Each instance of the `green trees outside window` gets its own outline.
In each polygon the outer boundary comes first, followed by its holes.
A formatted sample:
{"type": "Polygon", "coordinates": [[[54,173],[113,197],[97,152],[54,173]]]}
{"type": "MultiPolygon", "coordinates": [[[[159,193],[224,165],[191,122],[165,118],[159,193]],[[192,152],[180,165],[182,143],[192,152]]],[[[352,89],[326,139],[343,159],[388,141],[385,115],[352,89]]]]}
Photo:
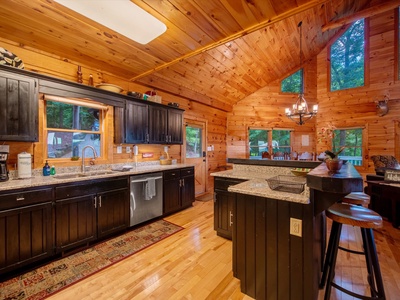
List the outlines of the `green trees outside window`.
{"type": "Polygon", "coordinates": [[[263,151],[269,152],[272,154],[278,152],[283,152],[290,153],[291,145],[290,134],[290,130],[276,130],[254,129],[249,129],[249,158],[261,158],[263,151]],[[269,147],[269,143],[271,143],[271,147],[269,147]],[[272,148],[272,153],[270,151],[272,148]]]}
{"type": "Polygon", "coordinates": [[[333,43],[330,49],[330,87],[331,91],[334,91],[363,86],[364,84],[364,75],[365,41],[364,19],[356,21],[335,43],[333,43]]]}
{"type": "Polygon", "coordinates": [[[300,69],[300,70],[296,72],[282,80],[281,85],[281,92],[286,93],[300,93],[302,92],[303,80],[303,69],[300,69]]]}
{"type": "Polygon", "coordinates": [[[339,158],[349,161],[354,165],[362,165],[362,155],[363,157],[362,149],[362,145],[363,141],[362,136],[362,128],[356,128],[352,129],[337,129],[333,131],[333,137],[332,142],[333,152],[337,152],[340,148],[344,146],[346,148],[339,154],[339,158]]]}

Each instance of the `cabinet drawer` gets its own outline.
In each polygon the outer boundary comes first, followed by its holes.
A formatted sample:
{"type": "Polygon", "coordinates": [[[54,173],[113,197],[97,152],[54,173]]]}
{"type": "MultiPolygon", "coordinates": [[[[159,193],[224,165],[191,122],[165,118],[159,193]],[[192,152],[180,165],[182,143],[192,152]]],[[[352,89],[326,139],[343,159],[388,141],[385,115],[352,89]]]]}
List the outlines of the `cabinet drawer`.
{"type": "Polygon", "coordinates": [[[168,180],[180,178],[180,170],[178,169],[174,169],[176,170],[164,171],[164,180],[168,180]]]}
{"type": "Polygon", "coordinates": [[[52,201],[53,197],[53,188],[41,188],[39,189],[14,191],[10,193],[4,193],[0,195],[0,210],[14,208],[38,203],[42,203],[52,201]]]}
{"type": "Polygon", "coordinates": [[[245,181],[246,180],[236,179],[230,179],[218,177],[214,177],[214,189],[216,190],[220,190],[227,191],[229,186],[235,185],[245,181]]]}
{"type": "Polygon", "coordinates": [[[195,175],[194,174],[194,168],[192,167],[188,168],[185,168],[181,169],[181,175],[182,177],[187,176],[195,175]]]}

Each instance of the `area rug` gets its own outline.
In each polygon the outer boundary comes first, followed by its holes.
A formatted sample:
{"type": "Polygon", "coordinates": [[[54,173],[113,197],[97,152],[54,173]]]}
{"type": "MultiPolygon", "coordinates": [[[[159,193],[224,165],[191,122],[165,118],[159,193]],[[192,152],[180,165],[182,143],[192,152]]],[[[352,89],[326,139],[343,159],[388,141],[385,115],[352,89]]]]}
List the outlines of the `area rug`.
{"type": "Polygon", "coordinates": [[[162,240],[183,229],[184,228],[164,220],[159,220],[128,232],[116,237],[97,244],[90,248],[55,261],[9,280],[0,283],[0,299],[16,299],[20,300],[25,299],[30,300],[43,299],[83,279],[132,255],[162,240]]]}

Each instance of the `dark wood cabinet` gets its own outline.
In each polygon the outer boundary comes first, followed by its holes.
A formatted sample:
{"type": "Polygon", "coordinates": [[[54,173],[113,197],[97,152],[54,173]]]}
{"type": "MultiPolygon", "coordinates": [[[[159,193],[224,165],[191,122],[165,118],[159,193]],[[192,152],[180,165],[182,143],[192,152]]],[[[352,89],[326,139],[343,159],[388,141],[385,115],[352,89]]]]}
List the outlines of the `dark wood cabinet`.
{"type": "Polygon", "coordinates": [[[38,189],[28,189],[0,194],[0,274],[5,273],[49,257],[53,255],[53,243],[52,200],[52,189],[42,188],[38,189]]]}
{"type": "Polygon", "coordinates": [[[226,178],[218,177],[214,177],[214,228],[219,236],[229,239],[232,239],[233,224],[234,208],[234,203],[236,198],[236,194],[232,193],[227,190],[229,186],[237,184],[243,182],[243,180],[237,179],[226,178]]]}
{"type": "Polygon", "coordinates": [[[97,207],[98,211],[97,224],[97,230],[98,238],[106,237],[114,233],[119,232],[125,229],[129,226],[129,188],[123,188],[105,192],[99,193],[97,196],[97,207]]]}
{"type": "Polygon", "coordinates": [[[183,111],[175,109],[168,109],[168,143],[173,144],[183,144],[183,111]]]}
{"type": "Polygon", "coordinates": [[[34,142],[38,141],[38,89],[37,80],[33,78],[4,71],[0,71],[0,140],[13,141],[19,141],[34,142]]]}
{"type": "Polygon", "coordinates": [[[95,240],[126,229],[129,225],[129,199],[128,176],[107,179],[81,182],[78,184],[67,184],[56,187],[56,203],[55,207],[56,223],[56,251],[61,252],[83,245],[95,240]]]}
{"type": "Polygon", "coordinates": [[[149,115],[150,119],[149,126],[149,131],[150,143],[155,144],[168,144],[168,124],[167,120],[168,112],[167,108],[163,107],[155,106],[149,106],[149,115]]]}
{"type": "Polygon", "coordinates": [[[164,215],[172,213],[191,206],[194,201],[194,167],[189,167],[187,168],[177,169],[164,172],[164,186],[163,190],[164,196],[164,215]]]}

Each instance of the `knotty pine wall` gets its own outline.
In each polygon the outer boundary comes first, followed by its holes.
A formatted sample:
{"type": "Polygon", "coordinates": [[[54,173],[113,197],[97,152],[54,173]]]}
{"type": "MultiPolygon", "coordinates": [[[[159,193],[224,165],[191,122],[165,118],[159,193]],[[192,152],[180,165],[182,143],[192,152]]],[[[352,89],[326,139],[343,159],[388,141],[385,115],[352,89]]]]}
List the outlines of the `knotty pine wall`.
{"type": "MultiPolygon", "coordinates": [[[[68,59],[19,45],[12,41],[0,38],[0,46],[18,55],[24,62],[26,70],[32,71],[71,81],[76,81],[76,74],[78,65],[81,65],[83,76],[83,84],[88,84],[89,74],[93,75],[95,85],[103,82],[115,84],[121,86],[125,91],[135,91],[143,93],[151,89],[145,86],[130,82],[124,79],[102,71],[100,66],[97,70],[86,67],[84,61],[79,62],[69,61],[68,59]]],[[[214,145],[214,151],[207,152],[208,174],[218,169],[218,166],[226,165],[226,112],[171,94],[164,92],[158,92],[162,97],[162,103],[166,104],[170,102],[174,102],[179,103],[180,107],[185,110],[184,115],[184,119],[199,120],[206,122],[207,126],[207,145],[214,145]]],[[[43,150],[45,146],[42,130],[43,126],[43,101],[39,101],[40,116],[39,121],[39,142],[35,143],[15,142],[4,141],[10,146],[9,164],[8,166],[10,170],[14,169],[17,162],[17,154],[25,151],[31,153],[33,157],[33,168],[42,168],[46,159],[43,155],[43,150]]],[[[97,163],[119,163],[132,162],[135,160],[125,153],[125,146],[122,154],[117,154],[116,147],[119,145],[113,143],[113,110],[109,109],[107,113],[106,130],[108,133],[107,145],[108,151],[104,159],[97,161],[97,163]]],[[[139,145],[139,153],[150,152],[154,152],[154,158],[143,159],[140,154],[137,162],[158,160],[163,151],[164,145],[145,145],[139,145]]],[[[169,148],[170,157],[178,159],[178,162],[184,162],[183,146],[177,145],[171,145],[169,148]]],[[[64,161],[61,163],[55,163],[56,167],[65,166],[80,166],[81,161],[64,161]]],[[[208,175],[207,191],[212,191],[213,187],[213,178],[208,175]]]]}

